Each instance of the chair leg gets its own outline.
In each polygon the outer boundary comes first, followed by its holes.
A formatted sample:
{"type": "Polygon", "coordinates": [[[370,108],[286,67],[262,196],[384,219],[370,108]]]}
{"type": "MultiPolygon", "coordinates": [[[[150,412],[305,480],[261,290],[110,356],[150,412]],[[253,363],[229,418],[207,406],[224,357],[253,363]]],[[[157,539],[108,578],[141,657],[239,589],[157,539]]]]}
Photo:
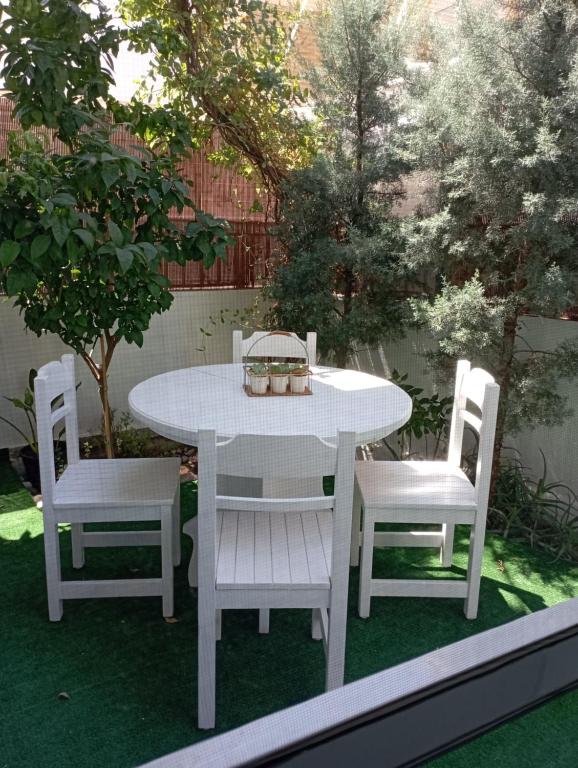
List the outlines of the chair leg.
{"type": "Polygon", "coordinates": [[[375,518],[364,510],[363,521],[363,533],[361,551],[361,563],[359,581],[359,590],[358,611],[360,618],[368,618],[370,613],[371,587],[373,556],[375,525],[375,518]]]}
{"type": "Polygon", "coordinates": [[[85,563],[85,552],[82,539],[84,530],[82,523],[78,523],[74,524],[71,524],[72,558],[72,564],[75,569],[79,569],[83,567],[85,563]]]}
{"type": "Polygon", "coordinates": [[[360,541],[362,536],[361,531],[361,521],[362,499],[360,491],[357,482],[355,482],[354,487],[352,523],[351,538],[350,561],[351,566],[359,566],[359,559],[360,541]]]}
{"type": "Polygon", "coordinates": [[[199,601],[198,632],[198,728],[203,729],[211,729],[215,727],[216,650],[217,630],[217,617],[213,601],[199,601]]]}
{"type": "Polygon", "coordinates": [[[173,566],[176,567],[180,565],[181,559],[181,526],[180,503],[180,488],[177,489],[172,511],[173,529],[173,540],[172,544],[173,558],[173,566]]]}
{"type": "Polygon", "coordinates": [[[333,602],[328,614],[328,633],[326,649],[326,692],[342,686],[344,681],[346,636],[347,612],[347,595],[343,594],[333,602]]]}
{"type": "Polygon", "coordinates": [[[173,522],[172,507],[167,507],[162,510],[161,525],[161,547],[162,569],[162,612],[164,617],[169,617],[173,616],[174,610],[174,587],[173,583],[174,579],[173,568],[173,522]]]}
{"type": "Polygon", "coordinates": [[[259,630],[258,630],[260,634],[269,634],[270,616],[270,609],[260,609],[259,612],[259,630]]]}
{"type": "Polygon", "coordinates": [[[312,639],[317,640],[322,640],[323,638],[321,618],[320,611],[319,609],[312,609],[312,614],[311,633],[312,639]]]}
{"type": "Polygon", "coordinates": [[[49,617],[50,621],[57,621],[61,620],[63,612],[63,601],[60,596],[61,574],[60,552],[58,528],[57,524],[45,518],[44,529],[45,560],[49,617]]]}
{"type": "Polygon", "coordinates": [[[472,528],[470,536],[470,541],[467,580],[467,594],[464,607],[466,618],[473,619],[477,618],[478,608],[482,565],[483,559],[485,532],[485,520],[481,523],[476,523],[472,528]]]}
{"type": "Polygon", "coordinates": [[[455,526],[456,525],[447,523],[442,525],[442,532],[443,540],[440,552],[440,561],[443,567],[449,568],[452,564],[454,540],[455,526]]]}

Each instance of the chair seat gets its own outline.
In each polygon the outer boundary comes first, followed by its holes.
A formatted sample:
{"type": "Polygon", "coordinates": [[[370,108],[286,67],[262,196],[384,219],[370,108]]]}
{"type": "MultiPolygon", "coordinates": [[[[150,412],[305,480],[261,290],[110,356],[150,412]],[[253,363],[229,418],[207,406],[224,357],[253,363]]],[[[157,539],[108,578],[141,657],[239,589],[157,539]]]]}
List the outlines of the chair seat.
{"type": "Polygon", "coordinates": [[[330,589],[330,578],[332,535],[332,512],[327,510],[316,512],[292,513],[285,514],[279,513],[235,511],[218,512],[217,523],[218,550],[216,568],[216,589],[273,589],[286,587],[330,589]]]}
{"type": "Polygon", "coordinates": [[[67,508],[106,507],[154,507],[162,505],[172,505],[180,480],[179,476],[180,458],[163,458],[161,459],[118,459],[84,460],[67,466],[63,474],[56,483],[53,500],[53,507],[63,509],[67,508]]]}
{"type": "Polygon", "coordinates": [[[476,511],[475,488],[462,470],[444,461],[380,461],[376,462],[356,462],[355,475],[363,500],[364,510],[377,510],[394,509],[421,512],[428,510],[455,509],[476,511]]]}

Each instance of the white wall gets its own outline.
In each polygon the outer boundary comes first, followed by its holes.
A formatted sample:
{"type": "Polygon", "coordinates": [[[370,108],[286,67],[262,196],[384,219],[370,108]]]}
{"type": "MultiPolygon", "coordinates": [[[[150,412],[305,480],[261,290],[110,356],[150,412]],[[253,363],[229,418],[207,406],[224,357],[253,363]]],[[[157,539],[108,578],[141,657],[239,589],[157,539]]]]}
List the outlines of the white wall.
{"type": "MultiPolygon", "coordinates": [[[[120,412],[127,410],[127,397],[131,388],[140,381],[164,371],[195,365],[224,362],[231,359],[232,326],[227,322],[213,326],[209,321],[210,316],[218,318],[220,308],[242,309],[252,304],[258,292],[254,290],[214,290],[208,291],[177,292],[171,310],[153,319],[142,349],[121,343],[117,348],[110,373],[110,389],[112,406],[120,412]],[[200,333],[200,326],[209,329],[214,335],[206,340],[200,333]],[[205,354],[196,350],[205,344],[205,354]]],[[[0,298],[0,395],[20,396],[26,384],[29,369],[57,358],[68,349],[54,336],[37,337],[26,331],[19,315],[8,300],[0,298]]],[[[506,443],[520,450],[522,461],[537,474],[541,472],[540,447],[546,455],[550,479],[566,483],[578,492],[578,380],[564,385],[570,404],[577,412],[560,427],[540,427],[509,439],[506,443]]],[[[431,341],[423,334],[411,330],[404,340],[359,352],[351,366],[385,377],[394,369],[409,374],[408,381],[432,393],[431,377],[421,353],[431,346],[431,341]]],[[[535,348],[550,349],[566,338],[578,338],[578,323],[530,317],[525,320],[524,336],[535,348]]],[[[78,395],[81,434],[93,434],[100,431],[100,404],[96,386],[83,361],[79,359],[77,363],[78,380],[82,382],[78,395]]],[[[0,448],[22,445],[22,439],[4,423],[0,422],[0,448]]],[[[0,403],[0,416],[12,418],[20,414],[3,399],[0,403]]],[[[25,426],[21,418],[18,423],[25,426]]]]}
{"type": "MultiPolygon", "coordinates": [[[[523,431],[514,437],[506,440],[506,444],[519,450],[521,460],[532,472],[536,478],[542,475],[543,465],[540,449],[545,453],[549,480],[565,483],[578,494],[578,378],[572,381],[561,382],[560,391],[568,395],[567,405],[575,412],[561,426],[547,427],[542,426],[523,431]]],[[[536,317],[527,317],[524,321],[523,335],[533,349],[550,350],[565,340],[577,341],[578,337],[578,323],[573,321],[555,320],[536,317]]]]}
{"type": "MultiPolygon", "coordinates": [[[[120,412],[128,410],[127,397],[132,387],[144,379],[165,371],[195,365],[230,361],[232,354],[232,327],[228,322],[214,326],[209,321],[210,316],[218,318],[220,308],[243,309],[253,303],[257,290],[207,290],[190,292],[176,292],[173,304],[170,310],[153,318],[142,348],[121,342],[115,351],[110,371],[110,394],[112,407],[120,412]],[[200,326],[211,331],[214,335],[206,340],[200,333],[200,326]],[[206,354],[196,350],[206,345],[206,354]]],[[[0,296],[0,395],[21,397],[27,382],[29,368],[36,368],[71,351],[54,335],[36,336],[26,330],[22,319],[10,300],[0,296]]],[[[82,382],[78,392],[79,417],[81,434],[94,434],[100,431],[100,402],[96,384],[82,358],[77,358],[76,368],[77,380],[82,382]]],[[[0,448],[22,445],[22,437],[0,420],[0,448]]],[[[25,420],[11,404],[2,399],[0,403],[0,415],[18,422],[19,426],[25,427],[25,420]]]]}
{"type": "MultiPolygon", "coordinates": [[[[561,382],[561,391],[567,395],[567,404],[574,413],[566,419],[561,426],[547,427],[543,426],[524,430],[520,433],[506,438],[505,445],[519,451],[520,459],[534,477],[542,476],[543,464],[540,449],[545,453],[549,480],[566,484],[578,494],[578,376],[574,381],[561,382]]],[[[402,342],[386,345],[377,349],[360,353],[353,362],[356,368],[387,377],[395,367],[401,373],[408,373],[408,383],[425,388],[426,395],[432,392],[431,375],[421,354],[433,345],[424,333],[410,332],[402,342]]],[[[529,316],[522,321],[522,335],[533,348],[543,350],[555,349],[563,340],[578,340],[578,322],[548,319],[529,316]]],[[[452,394],[451,388],[441,394],[452,394]]]]}

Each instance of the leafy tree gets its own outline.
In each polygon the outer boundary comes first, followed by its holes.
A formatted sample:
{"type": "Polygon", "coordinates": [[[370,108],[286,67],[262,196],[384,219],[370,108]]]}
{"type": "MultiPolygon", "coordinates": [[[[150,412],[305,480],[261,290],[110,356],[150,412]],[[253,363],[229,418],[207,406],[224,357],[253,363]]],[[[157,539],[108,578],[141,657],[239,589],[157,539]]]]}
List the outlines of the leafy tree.
{"type": "Polygon", "coordinates": [[[129,35],[134,48],[145,53],[153,52],[152,76],[160,85],[161,97],[189,118],[198,146],[208,141],[216,128],[226,145],[211,155],[213,160],[234,166],[243,173],[249,174],[256,169],[269,191],[277,192],[289,169],[307,163],[315,146],[315,130],[313,125],[301,116],[305,100],[299,84],[288,68],[294,18],[275,4],[262,0],[121,0],[118,7],[130,29],[129,35]]]}
{"type": "Polygon", "coordinates": [[[94,15],[84,6],[65,0],[12,0],[0,25],[0,47],[8,51],[2,69],[8,95],[25,127],[55,128],[68,151],[48,152],[42,141],[28,133],[11,136],[8,157],[0,160],[0,281],[7,294],[15,297],[27,327],[38,335],[53,332],[82,356],[98,384],[103,410],[107,456],[113,453],[107,377],[113,354],[121,339],[141,346],[152,315],[168,310],[172,301],[168,280],[158,272],[161,259],[186,263],[189,259],[200,260],[209,268],[217,256],[224,257],[228,236],[223,224],[200,212],[183,233],[170,221],[170,211],[194,206],[185,183],[176,170],[176,158],[165,152],[166,146],[183,141],[177,120],[156,152],[143,148],[128,152],[115,142],[115,130],[127,130],[110,124],[102,106],[112,103],[107,94],[113,76],[100,59],[108,60],[118,50],[118,34],[110,26],[110,19],[100,6],[94,15]],[[100,347],[100,362],[92,356],[96,345],[100,347]]]}
{"type": "Polygon", "coordinates": [[[401,276],[398,266],[403,244],[398,221],[392,215],[392,206],[401,192],[400,176],[406,167],[398,145],[401,86],[405,73],[403,58],[404,31],[394,20],[395,3],[384,0],[332,0],[316,24],[321,65],[309,75],[314,104],[323,121],[327,136],[325,147],[309,168],[294,171],[283,189],[280,237],[286,248],[286,256],[276,269],[266,295],[274,303],[268,320],[274,325],[302,332],[315,328],[321,354],[332,355],[338,365],[345,365],[356,344],[374,344],[400,329],[402,303],[394,296],[401,276]]]}
{"type": "Polygon", "coordinates": [[[518,0],[487,3],[482,11],[463,6],[458,31],[438,46],[430,74],[414,110],[416,129],[413,146],[420,167],[431,172],[433,184],[429,208],[413,226],[407,252],[411,267],[434,267],[442,283],[433,301],[415,304],[416,316],[432,331],[440,343],[432,361],[439,367],[462,355],[491,370],[501,387],[501,404],[496,436],[494,470],[496,474],[505,434],[519,429],[522,424],[560,423],[567,414],[565,399],[558,390],[560,380],[577,374],[578,348],[566,342],[551,350],[534,350],[523,337],[522,317],[528,312],[555,317],[578,301],[578,157],[578,12],[575,4],[560,0],[518,0]]]}

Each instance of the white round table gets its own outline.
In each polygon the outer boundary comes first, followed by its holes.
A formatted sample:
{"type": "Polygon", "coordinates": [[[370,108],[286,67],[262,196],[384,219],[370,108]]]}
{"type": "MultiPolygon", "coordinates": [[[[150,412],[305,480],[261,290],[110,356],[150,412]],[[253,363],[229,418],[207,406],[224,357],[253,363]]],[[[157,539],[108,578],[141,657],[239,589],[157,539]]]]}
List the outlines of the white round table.
{"type": "Polygon", "coordinates": [[[242,434],[285,435],[312,434],[327,440],[335,439],[338,430],[355,431],[358,445],[379,440],[402,426],[410,417],[412,406],[410,397],[401,388],[386,380],[363,372],[316,366],[312,367],[311,396],[249,397],[243,390],[243,368],[239,363],[196,367],[168,372],[148,379],[134,387],[129,394],[129,410],[137,420],[160,435],[185,444],[195,445],[199,428],[214,429],[221,438],[242,434]]]}
{"type": "MultiPolygon", "coordinates": [[[[330,441],[335,439],[338,431],[355,431],[358,445],[379,440],[400,427],[410,418],[412,406],[411,399],[401,388],[381,378],[357,371],[314,366],[310,383],[313,394],[309,396],[263,397],[249,397],[243,389],[243,369],[241,363],[196,367],[168,372],[151,378],[135,386],[129,394],[129,409],[136,419],[160,435],[188,445],[196,445],[198,429],[214,429],[222,439],[240,434],[283,435],[309,434],[330,441]]],[[[264,486],[261,481],[220,476],[218,486],[219,494],[243,496],[289,497],[295,495],[322,495],[322,478],[314,477],[308,482],[301,482],[297,489],[290,482],[270,481],[264,486]]]]}

